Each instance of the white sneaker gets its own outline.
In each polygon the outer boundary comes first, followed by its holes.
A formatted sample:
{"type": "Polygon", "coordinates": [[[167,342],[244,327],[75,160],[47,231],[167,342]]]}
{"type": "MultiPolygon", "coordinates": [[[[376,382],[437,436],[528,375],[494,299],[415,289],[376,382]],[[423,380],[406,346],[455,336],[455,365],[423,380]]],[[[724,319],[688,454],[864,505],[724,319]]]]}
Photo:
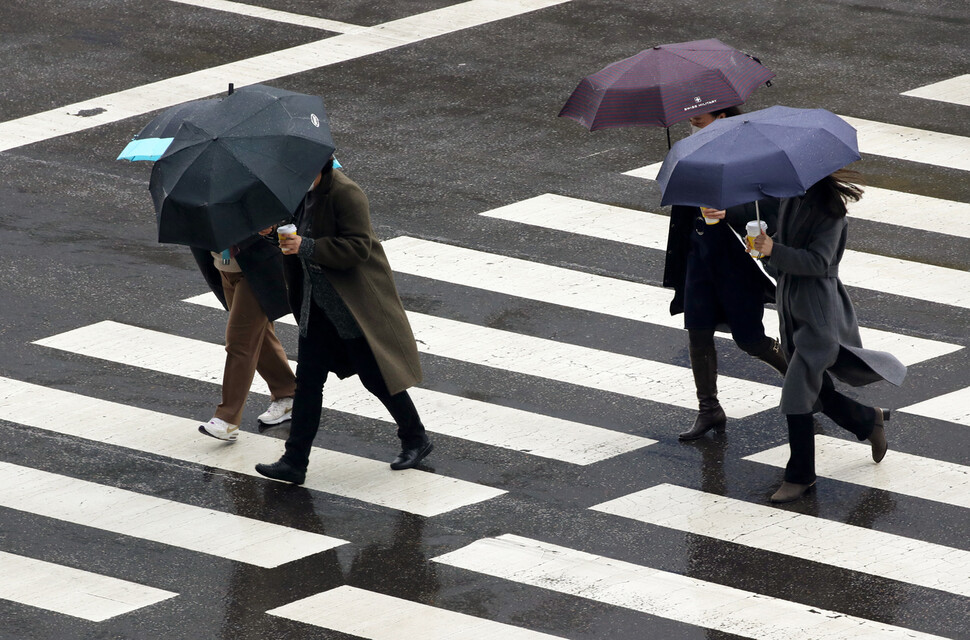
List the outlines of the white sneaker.
{"type": "Polygon", "coordinates": [[[238,435],[239,425],[234,425],[215,417],[209,421],[199,426],[199,431],[202,433],[224,441],[235,441],[238,435]]]}
{"type": "Polygon", "coordinates": [[[265,412],[258,416],[257,421],[264,426],[278,425],[291,419],[293,400],[292,396],[287,398],[283,398],[273,401],[265,412]]]}

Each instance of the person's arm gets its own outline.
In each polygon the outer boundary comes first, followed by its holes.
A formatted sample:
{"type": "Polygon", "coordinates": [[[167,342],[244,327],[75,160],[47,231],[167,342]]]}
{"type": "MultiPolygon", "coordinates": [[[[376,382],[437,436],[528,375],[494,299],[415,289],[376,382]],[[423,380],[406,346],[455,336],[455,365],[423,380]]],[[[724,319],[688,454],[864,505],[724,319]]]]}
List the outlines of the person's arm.
{"type": "Polygon", "coordinates": [[[344,189],[334,194],[335,235],[316,238],[304,238],[298,249],[299,255],[325,267],[341,270],[349,269],[369,259],[373,238],[369,214],[369,205],[365,194],[358,189],[344,189]]]}
{"type": "Polygon", "coordinates": [[[770,263],[773,268],[791,275],[821,277],[827,275],[829,266],[834,262],[841,243],[846,226],[846,219],[823,216],[815,226],[814,234],[806,248],[798,249],[774,242],[766,243],[762,252],[769,256],[770,263]]]}

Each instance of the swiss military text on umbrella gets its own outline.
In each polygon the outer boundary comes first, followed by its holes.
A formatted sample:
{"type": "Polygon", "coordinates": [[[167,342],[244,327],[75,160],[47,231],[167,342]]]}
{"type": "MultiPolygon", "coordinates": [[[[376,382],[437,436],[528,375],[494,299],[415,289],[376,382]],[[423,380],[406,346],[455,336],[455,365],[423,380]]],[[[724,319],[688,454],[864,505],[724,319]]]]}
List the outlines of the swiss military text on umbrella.
{"type": "MultiPolygon", "coordinates": [[[[196,101],[173,109],[185,111],[173,114],[172,121],[159,125],[156,145],[167,145],[153,168],[149,187],[156,209],[160,241],[194,246],[219,252],[262,229],[291,216],[302,200],[309,186],[334,149],[325,109],[321,98],[261,85],[252,85],[240,89],[221,100],[196,101]],[[175,127],[171,142],[166,139],[175,127]]],[[[152,131],[143,136],[150,139],[152,131]]]]}

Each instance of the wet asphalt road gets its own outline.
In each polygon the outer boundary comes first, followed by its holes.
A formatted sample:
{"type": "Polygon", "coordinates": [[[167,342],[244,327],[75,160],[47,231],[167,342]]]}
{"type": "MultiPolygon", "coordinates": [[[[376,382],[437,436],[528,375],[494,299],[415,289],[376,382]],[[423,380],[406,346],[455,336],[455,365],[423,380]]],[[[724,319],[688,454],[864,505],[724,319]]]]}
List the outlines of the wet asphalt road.
{"type": "MultiPolygon", "coordinates": [[[[675,435],[693,419],[691,410],[424,354],[425,388],[657,439],[656,445],[583,467],[439,435],[427,471],[508,491],[500,497],[430,518],[38,429],[0,418],[0,461],[342,538],[351,544],[268,570],[0,506],[0,550],[179,592],[176,598],[98,624],[0,599],[0,638],[354,638],[267,614],[272,608],[345,584],[567,638],[732,638],[737,636],[428,561],[482,538],[509,533],[944,637],[970,638],[968,598],[593,512],[587,507],[664,482],[762,504],[780,479],[780,471],[741,458],[786,442],[782,418],[773,409],[731,422],[727,434],[684,446],[675,435]]],[[[282,78],[270,84],[325,97],[340,161],[367,193],[377,233],[385,239],[406,235],[650,285],[660,285],[663,252],[481,217],[481,212],[547,193],[661,213],[657,184],[621,173],[662,159],[667,144],[660,129],[618,129],[592,133],[555,115],[581,76],[654,44],[713,37],[757,56],[777,74],[772,87],[759,89],[746,107],[823,107],[840,114],[969,137],[968,107],[901,96],[901,92],[968,72],[970,11],[964,1],[876,1],[691,3],[577,0],[282,78]]],[[[117,153],[149,118],[148,114],[0,152],[0,376],[188,418],[207,420],[218,401],[218,386],[33,345],[37,339],[107,320],[219,344],[225,316],[181,301],[206,289],[187,249],[157,244],[146,163],[116,162],[117,153]]],[[[334,33],[160,0],[5,0],[0,5],[0,123],[204,68],[326,38],[334,33]]],[[[408,310],[687,367],[686,341],[680,331],[402,274],[396,280],[408,310]]],[[[785,509],[970,551],[965,509],[829,479],[814,497],[785,509]]],[[[858,289],[852,293],[863,325],[970,347],[968,310],[858,289]]],[[[951,268],[970,270],[970,239],[914,231],[854,220],[850,249],[951,268]]],[[[859,166],[873,186],[970,203],[970,182],[963,171],[867,155],[859,166]]],[[[966,349],[913,366],[902,389],[877,384],[858,393],[866,402],[899,408],[970,384],[966,349]]],[[[894,450],[970,466],[970,431],[954,423],[904,415],[890,437],[894,450]]],[[[369,27],[452,4],[444,0],[383,2],[263,1],[262,6],[369,27]]],[[[397,447],[387,423],[345,413],[329,412],[316,445],[366,458],[390,461],[397,447]]],[[[721,349],[721,373],[768,384],[780,382],[734,348],[721,349]]],[[[243,430],[253,432],[265,398],[250,396],[243,430]]],[[[291,358],[296,358],[296,330],[277,328],[291,358]]]]}

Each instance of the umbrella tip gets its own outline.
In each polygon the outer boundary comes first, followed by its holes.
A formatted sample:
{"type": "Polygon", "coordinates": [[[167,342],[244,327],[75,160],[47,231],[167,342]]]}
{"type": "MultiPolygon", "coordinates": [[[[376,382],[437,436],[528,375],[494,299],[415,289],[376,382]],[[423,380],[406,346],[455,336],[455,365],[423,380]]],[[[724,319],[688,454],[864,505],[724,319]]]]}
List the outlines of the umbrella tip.
{"type": "Polygon", "coordinates": [[[233,83],[229,83],[228,86],[228,91],[227,95],[232,95],[234,91],[234,85],[233,83]]]}

